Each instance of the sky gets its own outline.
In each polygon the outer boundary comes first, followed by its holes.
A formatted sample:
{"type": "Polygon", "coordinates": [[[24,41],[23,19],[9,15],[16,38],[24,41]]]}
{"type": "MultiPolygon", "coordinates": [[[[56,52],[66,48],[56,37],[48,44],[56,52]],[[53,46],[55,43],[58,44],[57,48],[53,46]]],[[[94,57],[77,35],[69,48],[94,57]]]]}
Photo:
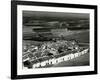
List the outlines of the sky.
{"type": "Polygon", "coordinates": [[[89,14],[85,13],[68,13],[64,12],[66,13],[60,12],[51,12],[37,11],[23,11],[23,17],[33,17],[35,19],[49,19],[47,18],[52,19],[60,20],[61,18],[61,20],[72,19],[89,19],[89,14]]]}

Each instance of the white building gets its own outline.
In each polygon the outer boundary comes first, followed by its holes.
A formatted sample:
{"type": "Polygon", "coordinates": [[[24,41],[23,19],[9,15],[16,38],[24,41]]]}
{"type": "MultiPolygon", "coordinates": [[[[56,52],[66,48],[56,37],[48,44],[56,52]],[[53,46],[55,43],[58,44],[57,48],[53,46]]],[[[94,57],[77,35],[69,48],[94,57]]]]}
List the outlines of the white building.
{"type": "Polygon", "coordinates": [[[49,59],[45,58],[45,60],[43,60],[40,62],[33,64],[33,68],[35,68],[40,67],[48,65],[57,64],[64,61],[68,61],[69,60],[80,56],[88,52],[88,49],[87,49],[83,50],[83,51],[72,54],[73,53],[60,57],[58,57],[49,59]]]}

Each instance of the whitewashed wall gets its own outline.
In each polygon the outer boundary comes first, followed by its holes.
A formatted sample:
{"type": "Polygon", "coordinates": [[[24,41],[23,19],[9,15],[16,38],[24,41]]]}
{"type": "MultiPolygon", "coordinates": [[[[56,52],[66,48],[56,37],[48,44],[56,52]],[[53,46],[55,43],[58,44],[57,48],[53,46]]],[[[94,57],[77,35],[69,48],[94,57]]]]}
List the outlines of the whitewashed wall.
{"type": "Polygon", "coordinates": [[[57,64],[64,61],[67,61],[80,56],[88,52],[89,50],[90,49],[86,49],[80,52],[74,53],[75,54],[72,53],[58,58],[55,58],[44,61],[40,63],[37,63],[33,65],[33,68],[37,68],[40,67],[41,64],[41,67],[46,66],[48,63],[48,65],[57,64]]]}

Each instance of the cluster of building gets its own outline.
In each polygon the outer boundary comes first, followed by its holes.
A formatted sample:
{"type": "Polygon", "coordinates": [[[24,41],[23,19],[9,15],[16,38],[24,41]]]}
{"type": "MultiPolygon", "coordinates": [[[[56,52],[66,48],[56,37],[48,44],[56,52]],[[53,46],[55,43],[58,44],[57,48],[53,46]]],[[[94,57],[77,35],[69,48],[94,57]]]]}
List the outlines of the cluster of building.
{"type": "Polygon", "coordinates": [[[23,48],[23,63],[24,67],[33,68],[31,67],[38,68],[36,67],[41,67],[57,63],[63,61],[67,60],[72,58],[73,55],[73,58],[77,56],[76,55],[75,53],[79,53],[85,49],[80,48],[77,42],[74,40],[67,41],[63,40],[57,40],[59,41],[56,41],[52,42],[54,41],[45,42],[38,46],[33,45],[25,46],[23,48]],[[69,58],[68,56],[69,54],[69,58]]]}
{"type": "MultiPolygon", "coordinates": [[[[39,68],[49,66],[47,65],[52,66],[53,64],[57,64],[64,61],[67,61],[80,56],[90,51],[88,50],[90,49],[86,49],[80,52],[72,53],[65,55],[59,55],[54,57],[50,56],[52,57],[45,57],[34,60],[30,60],[30,63],[29,61],[25,62],[28,63],[28,68],[39,68]]],[[[26,67],[27,67],[27,66],[26,65],[26,67]]]]}

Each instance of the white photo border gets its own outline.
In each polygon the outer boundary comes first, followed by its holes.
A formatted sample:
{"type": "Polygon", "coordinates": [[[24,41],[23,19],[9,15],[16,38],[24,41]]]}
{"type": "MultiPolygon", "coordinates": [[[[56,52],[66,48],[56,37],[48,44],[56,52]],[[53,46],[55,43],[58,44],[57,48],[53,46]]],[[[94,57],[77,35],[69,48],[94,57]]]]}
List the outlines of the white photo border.
{"type": "Polygon", "coordinates": [[[67,8],[57,7],[53,7],[41,6],[37,6],[21,5],[17,5],[17,75],[23,75],[38,74],[43,74],[54,73],[73,72],[89,71],[94,71],[94,26],[95,28],[94,23],[94,9],[89,9],[73,8],[69,8],[65,7],[67,8]],[[90,15],[90,66],[82,66],[66,67],[61,68],[63,67],[61,67],[57,68],[59,67],[55,68],[48,68],[32,69],[22,69],[22,29],[23,23],[22,25],[23,20],[22,16],[23,18],[22,12],[23,10],[26,11],[24,10],[29,11],[41,11],[56,12],[63,12],[65,13],[69,12],[74,13],[89,13],[90,15]]]}

